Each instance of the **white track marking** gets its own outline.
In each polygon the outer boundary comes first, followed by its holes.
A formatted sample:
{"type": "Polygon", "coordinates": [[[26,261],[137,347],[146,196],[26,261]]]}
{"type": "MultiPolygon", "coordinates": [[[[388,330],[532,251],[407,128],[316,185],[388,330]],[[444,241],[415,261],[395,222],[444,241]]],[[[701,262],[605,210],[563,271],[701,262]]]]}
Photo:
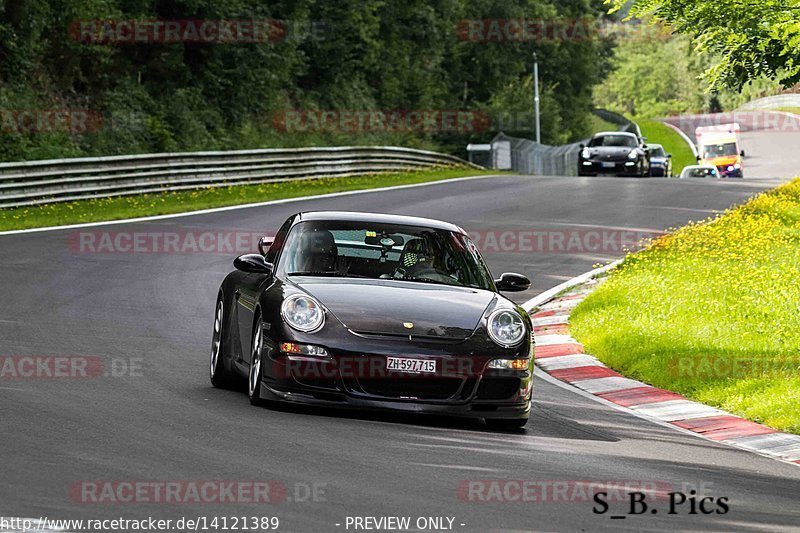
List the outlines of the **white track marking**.
{"type": "Polygon", "coordinates": [[[542,358],[538,359],[536,362],[539,366],[548,371],[561,369],[582,367],[589,366],[605,367],[600,361],[590,355],[582,354],[576,354],[570,355],[542,358]]]}
{"type": "Polygon", "coordinates": [[[536,346],[545,346],[563,344],[579,344],[577,340],[568,335],[554,334],[546,334],[542,335],[535,335],[536,346]]]}
{"type": "Polygon", "coordinates": [[[452,183],[464,181],[503,177],[509,177],[506,175],[484,175],[479,176],[470,176],[434,181],[415,184],[408,184],[368,189],[363,189],[275,200],[205,209],[201,210],[170,214],[149,216],[126,219],[102,221],[86,223],[5,231],[0,232],[0,236],[81,228],[161,220],[199,215],[274,205],[278,205],[309,200],[340,197],[361,194],[390,191],[452,183]]]}

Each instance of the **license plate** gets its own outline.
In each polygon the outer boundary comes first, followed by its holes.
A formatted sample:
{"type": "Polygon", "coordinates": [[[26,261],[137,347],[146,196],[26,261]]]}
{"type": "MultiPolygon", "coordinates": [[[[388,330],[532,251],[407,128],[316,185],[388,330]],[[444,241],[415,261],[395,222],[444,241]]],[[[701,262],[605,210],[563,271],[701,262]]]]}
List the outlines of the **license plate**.
{"type": "Polygon", "coordinates": [[[387,357],[387,370],[412,373],[435,373],[436,369],[436,360],[387,357]]]}
{"type": "Polygon", "coordinates": [[[602,162],[602,168],[613,168],[615,167],[615,163],[613,162],[602,162]]]}

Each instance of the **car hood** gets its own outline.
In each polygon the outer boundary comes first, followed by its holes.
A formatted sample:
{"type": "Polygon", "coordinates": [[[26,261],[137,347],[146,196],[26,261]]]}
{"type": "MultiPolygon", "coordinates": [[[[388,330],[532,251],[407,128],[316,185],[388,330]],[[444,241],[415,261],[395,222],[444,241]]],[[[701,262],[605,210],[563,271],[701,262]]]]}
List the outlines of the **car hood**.
{"type": "Polygon", "coordinates": [[[651,156],[650,161],[652,162],[650,163],[662,164],[666,164],[668,160],[668,158],[660,156],[651,156]]]}
{"type": "Polygon", "coordinates": [[[371,335],[389,335],[437,338],[444,340],[465,339],[469,337],[481,321],[485,311],[497,297],[496,293],[486,290],[394,280],[363,280],[299,277],[291,279],[297,286],[319,300],[345,327],[356,333],[371,335]]]}

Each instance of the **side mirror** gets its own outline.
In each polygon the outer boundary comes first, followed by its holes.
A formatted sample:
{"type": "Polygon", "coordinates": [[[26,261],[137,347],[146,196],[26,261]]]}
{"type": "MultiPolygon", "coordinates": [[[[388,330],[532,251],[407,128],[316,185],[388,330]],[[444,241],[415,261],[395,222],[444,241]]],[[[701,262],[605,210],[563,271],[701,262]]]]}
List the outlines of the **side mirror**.
{"type": "Polygon", "coordinates": [[[671,158],[672,156],[672,154],[668,154],[670,153],[666,154],[667,159],[668,158],[671,158]]]}
{"type": "Polygon", "coordinates": [[[698,161],[699,162],[701,158],[700,157],[698,154],[695,158],[697,162],[698,161]]]}
{"type": "Polygon", "coordinates": [[[745,157],[745,151],[743,150],[740,151],[740,156],[743,157],[745,157]]]}
{"type": "Polygon", "coordinates": [[[238,270],[249,273],[264,274],[272,274],[274,267],[273,263],[268,263],[262,255],[256,254],[245,254],[236,258],[233,263],[235,268],[238,270]]]}
{"type": "Polygon", "coordinates": [[[580,143],[579,146],[580,149],[582,149],[586,147],[584,143],[580,143]]]}
{"type": "Polygon", "coordinates": [[[515,273],[503,273],[498,280],[495,280],[495,284],[498,291],[513,292],[521,292],[529,289],[531,285],[530,279],[523,275],[515,273]]]}
{"type": "Polygon", "coordinates": [[[270,237],[264,236],[259,239],[258,245],[258,249],[262,256],[266,256],[269,249],[274,242],[274,238],[270,237]]]}

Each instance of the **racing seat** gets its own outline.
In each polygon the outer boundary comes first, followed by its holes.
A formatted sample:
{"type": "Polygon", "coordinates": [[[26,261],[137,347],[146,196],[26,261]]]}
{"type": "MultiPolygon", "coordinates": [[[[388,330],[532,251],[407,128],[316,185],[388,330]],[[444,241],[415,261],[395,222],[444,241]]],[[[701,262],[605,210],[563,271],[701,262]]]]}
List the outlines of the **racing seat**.
{"type": "Polygon", "coordinates": [[[304,232],[301,236],[300,244],[299,248],[302,254],[297,263],[297,270],[305,272],[330,272],[335,271],[338,257],[338,251],[333,234],[327,230],[315,230],[304,232]]]}
{"type": "Polygon", "coordinates": [[[428,270],[433,268],[433,258],[428,248],[428,244],[426,240],[421,238],[417,238],[407,242],[400,257],[400,261],[394,276],[395,278],[412,277],[419,271],[428,270]]]}

